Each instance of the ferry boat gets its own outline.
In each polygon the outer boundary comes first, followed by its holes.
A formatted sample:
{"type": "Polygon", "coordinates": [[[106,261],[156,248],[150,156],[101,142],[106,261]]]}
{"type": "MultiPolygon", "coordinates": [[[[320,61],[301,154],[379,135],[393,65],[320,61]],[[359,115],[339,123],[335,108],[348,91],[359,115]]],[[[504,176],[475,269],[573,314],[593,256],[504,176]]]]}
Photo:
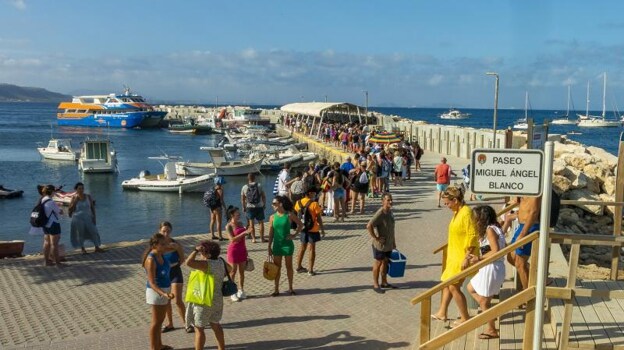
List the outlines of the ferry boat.
{"type": "Polygon", "coordinates": [[[165,116],[167,112],[161,111],[156,111],[151,105],[147,104],[142,96],[131,93],[127,87],[122,94],[78,96],[73,97],[71,102],[61,102],[58,107],[57,120],[59,126],[78,126],[101,127],[127,128],[142,127],[156,127],[165,116]]]}

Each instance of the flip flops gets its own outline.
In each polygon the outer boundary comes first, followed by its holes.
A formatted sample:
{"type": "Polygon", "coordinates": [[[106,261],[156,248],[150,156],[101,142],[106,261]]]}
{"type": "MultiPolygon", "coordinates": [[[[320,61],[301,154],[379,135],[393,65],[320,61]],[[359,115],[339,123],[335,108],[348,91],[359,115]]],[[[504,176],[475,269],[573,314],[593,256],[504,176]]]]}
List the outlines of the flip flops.
{"type": "Polygon", "coordinates": [[[494,335],[486,333],[481,333],[478,337],[479,339],[486,340],[495,339],[499,338],[499,335],[497,334],[494,335]]]}
{"type": "Polygon", "coordinates": [[[174,330],[176,328],[172,326],[163,326],[161,330],[162,333],[166,333],[174,330]]]}
{"type": "Polygon", "coordinates": [[[445,322],[449,320],[448,318],[443,318],[436,316],[438,315],[432,314],[431,313],[431,318],[435,320],[445,322]]]}

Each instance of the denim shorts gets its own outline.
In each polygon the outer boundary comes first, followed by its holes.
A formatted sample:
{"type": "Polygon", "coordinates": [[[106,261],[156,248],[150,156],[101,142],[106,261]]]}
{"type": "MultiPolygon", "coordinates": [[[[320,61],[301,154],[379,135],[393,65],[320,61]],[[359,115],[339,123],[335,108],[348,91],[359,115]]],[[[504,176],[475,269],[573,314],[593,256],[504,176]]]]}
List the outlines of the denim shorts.
{"type": "Polygon", "coordinates": [[[53,235],[60,235],[61,233],[61,228],[60,223],[56,222],[52,224],[51,227],[43,227],[44,233],[44,234],[53,235]]]}

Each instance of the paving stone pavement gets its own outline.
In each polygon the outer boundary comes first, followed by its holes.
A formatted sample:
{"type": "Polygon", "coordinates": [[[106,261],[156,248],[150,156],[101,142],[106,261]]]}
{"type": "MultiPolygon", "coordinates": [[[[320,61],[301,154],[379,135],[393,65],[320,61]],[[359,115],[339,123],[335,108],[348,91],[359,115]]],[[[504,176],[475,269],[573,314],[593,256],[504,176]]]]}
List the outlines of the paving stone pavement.
{"type": "MultiPolygon", "coordinates": [[[[428,153],[422,158],[423,170],[403,187],[392,187],[398,248],[408,257],[406,276],[390,281],[401,288],[380,295],[373,292],[371,267],[372,255],[365,224],[380,204],[379,199],[367,199],[366,214],[350,216],[345,223],[333,223],[331,219],[326,223],[327,236],[317,245],[316,276],[296,273],[294,285],[298,295],[273,298],[267,295],[272,292],[272,281],[263,280],[260,267],[266,256],[266,244],[247,243],[250,255],[256,261],[256,271],[246,274],[245,289],[250,299],[236,303],[226,299],[223,320],[228,349],[395,349],[409,348],[418,343],[419,308],[408,304],[411,298],[437,283],[440,272],[440,257],[432,255],[431,251],[445,241],[450,212],[444,208],[437,208],[435,186],[432,181],[432,169],[439,161],[439,155],[428,153]]],[[[138,263],[146,242],[127,242],[109,246],[105,254],[69,255],[68,267],[62,269],[41,267],[41,256],[0,260],[0,348],[59,349],[148,349],[148,328],[151,311],[144,301],[145,273],[138,263]]],[[[163,335],[163,342],[178,349],[192,349],[193,337],[181,330],[182,322],[175,314],[174,319],[177,330],[163,335]]],[[[208,238],[207,234],[179,236],[178,240],[190,250],[199,240],[208,238]]],[[[447,157],[456,171],[467,164],[468,160],[447,157]]],[[[211,332],[207,330],[207,348],[215,348],[211,332]]],[[[286,276],[282,272],[282,291],[286,290],[286,276]]],[[[183,267],[186,277],[189,270],[183,267]]],[[[224,250],[227,242],[221,242],[224,250]]]]}

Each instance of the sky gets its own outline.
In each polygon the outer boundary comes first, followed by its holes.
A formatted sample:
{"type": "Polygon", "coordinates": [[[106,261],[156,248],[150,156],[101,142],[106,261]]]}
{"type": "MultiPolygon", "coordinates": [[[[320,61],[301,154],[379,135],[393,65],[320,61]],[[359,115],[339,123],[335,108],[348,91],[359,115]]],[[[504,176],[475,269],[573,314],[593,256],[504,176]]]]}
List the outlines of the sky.
{"type": "Polygon", "coordinates": [[[40,87],[67,94],[84,94],[121,92],[125,84],[152,101],[183,101],[200,103],[283,104],[304,101],[341,101],[364,105],[367,90],[370,106],[493,108],[495,78],[484,73],[495,72],[500,76],[499,107],[523,109],[527,90],[532,109],[566,109],[567,86],[571,85],[574,108],[585,110],[587,82],[591,83],[590,109],[600,110],[602,102],[602,73],[607,72],[607,109],[624,107],[624,1],[504,1],[421,1],[333,0],[303,1],[239,0],[220,1],[198,0],[171,1],[153,0],[100,1],[66,0],[0,0],[0,83],[40,87]]]}

